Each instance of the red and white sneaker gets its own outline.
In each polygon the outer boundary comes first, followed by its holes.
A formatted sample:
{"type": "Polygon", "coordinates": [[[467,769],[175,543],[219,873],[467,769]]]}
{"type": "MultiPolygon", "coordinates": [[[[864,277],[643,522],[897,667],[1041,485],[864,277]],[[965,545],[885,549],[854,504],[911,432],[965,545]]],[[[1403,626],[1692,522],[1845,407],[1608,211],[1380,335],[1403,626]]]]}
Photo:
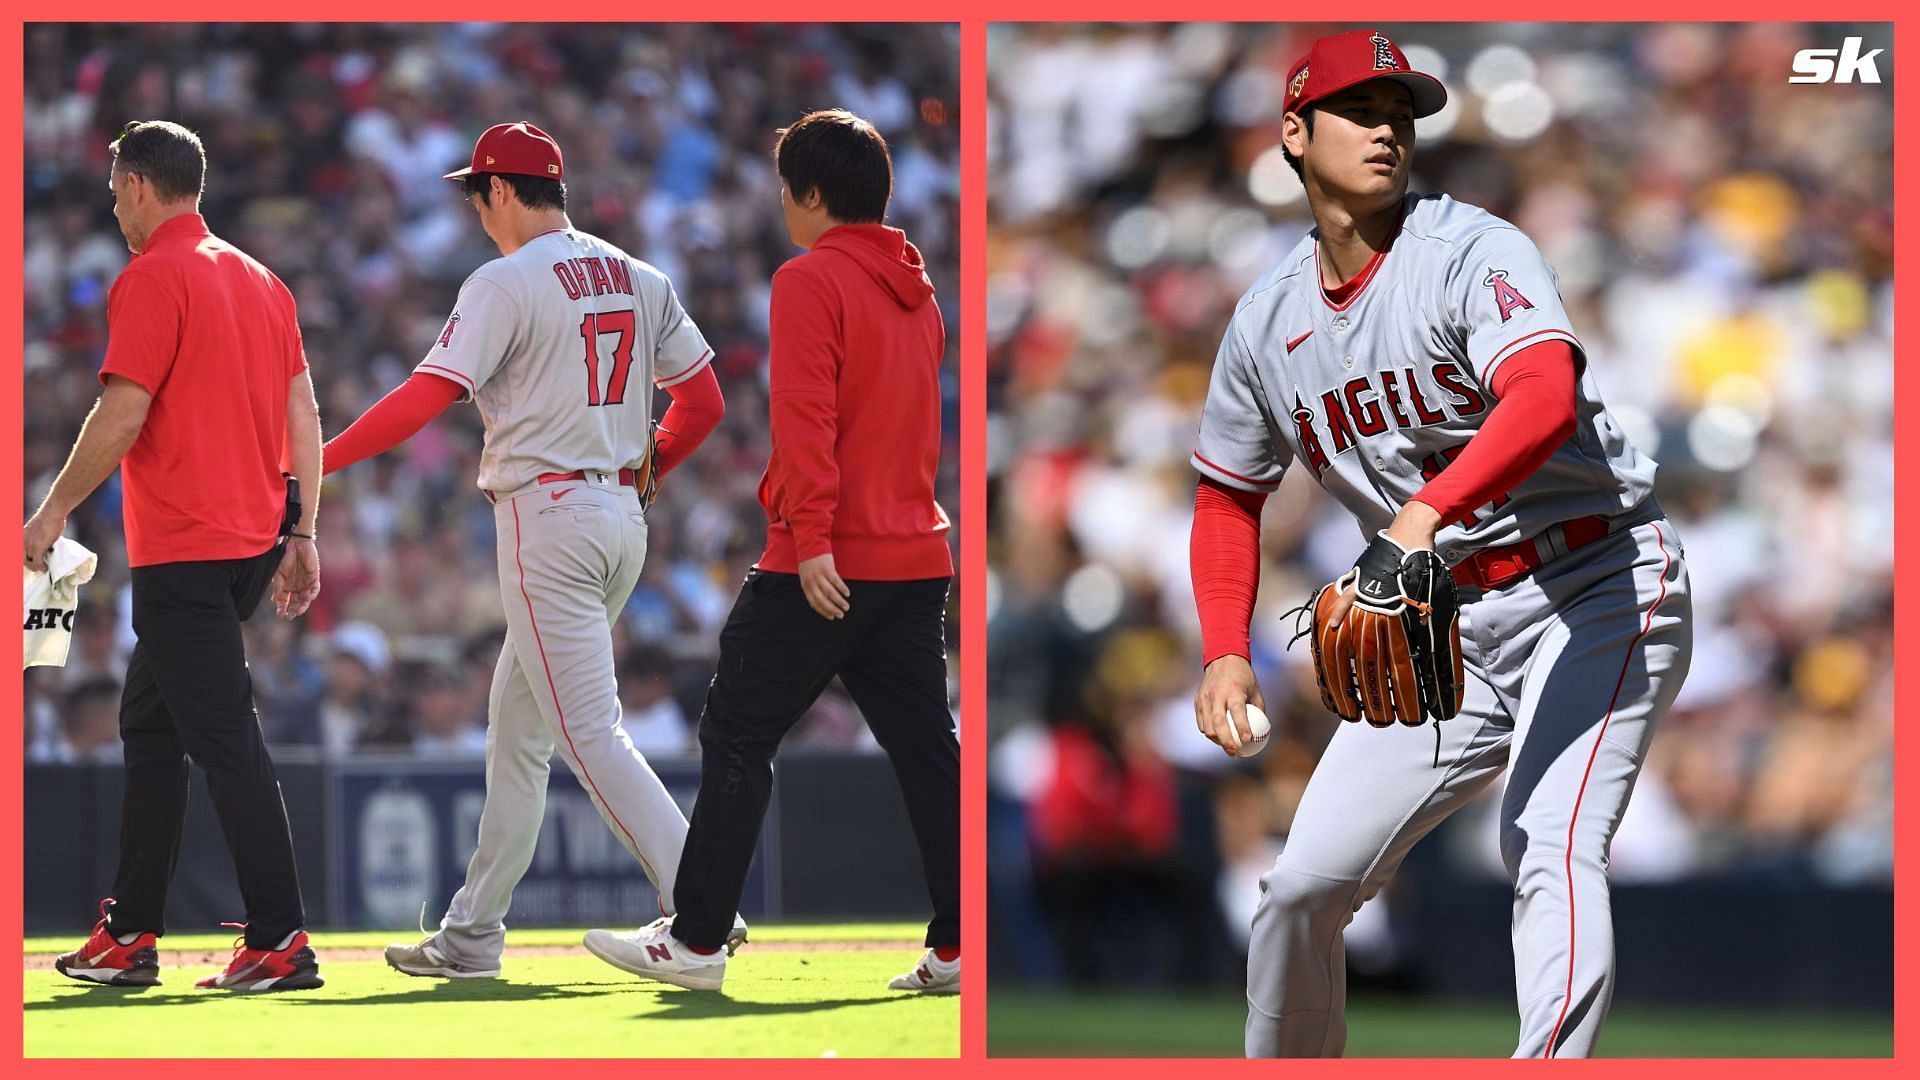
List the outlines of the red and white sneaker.
{"type": "Polygon", "coordinates": [[[84,945],[76,951],[56,957],[54,965],[59,972],[77,980],[117,986],[151,986],[160,984],[156,934],[144,932],[125,945],[117,941],[108,928],[108,913],[115,900],[108,898],[100,902],[101,917],[84,945]]]}
{"type": "Polygon", "coordinates": [[[317,960],[305,931],[296,931],[285,947],[280,949],[255,949],[245,945],[244,924],[226,923],[222,925],[242,930],[243,934],[236,939],[232,960],[221,974],[197,981],[196,987],[252,991],[275,991],[319,988],[324,985],[317,966],[317,960]]]}
{"type": "Polygon", "coordinates": [[[960,958],[949,962],[941,961],[934,950],[929,948],[913,971],[893,978],[889,983],[890,989],[918,991],[928,993],[960,993],[960,958]]]}

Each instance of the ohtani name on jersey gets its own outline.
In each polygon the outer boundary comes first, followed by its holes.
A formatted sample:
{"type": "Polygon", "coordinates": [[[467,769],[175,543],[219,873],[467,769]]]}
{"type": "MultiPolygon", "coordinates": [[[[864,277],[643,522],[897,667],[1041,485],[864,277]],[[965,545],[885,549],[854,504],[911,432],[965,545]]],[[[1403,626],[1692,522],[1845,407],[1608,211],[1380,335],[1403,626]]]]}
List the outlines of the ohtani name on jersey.
{"type": "Polygon", "coordinates": [[[577,300],[589,295],[597,296],[613,293],[634,295],[630,264],[624,260],[611,260],[593,256],[583,256],[554,263],[552,269],[566,291],[570,300],[577,300]]]}
{"type": "Polygon", "coordinates": [[[1297,395],[1291,412],[1301,450],[1318,477],[1331,463],[1325,444],[1330,441],[1334,455],[1351,450],[1361,439],[1382,434],[1391,427],[1399,429],[1423,428],[1447,421],[1449,408],[1458,419],[1478,415],[1488,408],[1487,398],[1467,379],[1458,362],[1446,361],[1430,366],[1430,381],[1447,396],[1436,409],[1422,389],[1414,367],[1384,370],[1353,378],[1338,388],[1326,390],[1318,397],[1319,412],[1297,395]]]}

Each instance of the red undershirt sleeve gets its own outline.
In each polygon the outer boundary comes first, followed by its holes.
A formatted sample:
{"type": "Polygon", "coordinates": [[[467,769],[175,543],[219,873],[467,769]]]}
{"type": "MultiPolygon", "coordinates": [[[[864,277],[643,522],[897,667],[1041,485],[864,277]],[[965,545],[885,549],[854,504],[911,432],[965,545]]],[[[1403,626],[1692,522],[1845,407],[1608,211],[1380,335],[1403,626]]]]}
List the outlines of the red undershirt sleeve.
{"type": "Polygon", "coordinates": [[[1238,490],[1203,476],[1196,491],[1190,545],[1190,570],[1203,638],[1203,665],[1230,654],[1250,658],[1250,624],[1258,586],[1260,513],[1267,496],[1263,493],[1238,490]]]}
{"type": "Polygon", "coordinates": [[[407,381],[377,402],[323,448],[323,473],[330,474],[388,450],[414,435],[466,392],[462,386],[447,377],[416,371],[407,381]]]}
{"type": "Polygon", "coordinates": [[[655,470],[662,478],[684,460],[714,431],[725,414],[725,402],[716,376],[709,364],[697,374],[668,388],[672,403],[660,421],[657,439],[655,470]]]}
{"type": "Polygon", "coordinates": [[[1576,423],[1575,383],[1577,362],[1571,344],[1556,338],[1538,343],[1510,356],[1498,368],[1489,387],[1498,400],[1477,433],[1473,435],[1457,458],[1413,497],[1440,512],[1442,527],[1461,521],[1475,509],[1487,505],[1532,475],[1571,435],[1576,423]]]}

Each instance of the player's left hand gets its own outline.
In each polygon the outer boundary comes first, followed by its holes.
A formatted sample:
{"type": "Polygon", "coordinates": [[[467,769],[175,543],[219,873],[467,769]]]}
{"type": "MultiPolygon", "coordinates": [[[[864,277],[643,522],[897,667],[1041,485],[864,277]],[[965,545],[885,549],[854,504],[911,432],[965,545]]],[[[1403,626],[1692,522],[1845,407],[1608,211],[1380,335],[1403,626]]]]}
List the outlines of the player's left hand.
{"type": "Polygon", "coordinates": [[[45,571],[47,564],[46,560],[52,549],[64,532],[68,517],[51,513],[43,506],[26,523],[23,542],[25,567],[35,572],[45,571]]]}
{"type": "Polygon", "coordinates": [[[287,541],[287,548],[274,575],[271,586],[271,596],[277,614],[284,619],[293,619],[305,613],[320,593],[320,566],[315,541],[295,536],[287,541]]]}
{"type": "Polygon", "coordinates": [[[797,568],[802,590],[810,606],[823,618],[834,621],[844,618],[850,609],[850,589],[837,573],[833,557],[830,553],[799,561],[797,568]]]}

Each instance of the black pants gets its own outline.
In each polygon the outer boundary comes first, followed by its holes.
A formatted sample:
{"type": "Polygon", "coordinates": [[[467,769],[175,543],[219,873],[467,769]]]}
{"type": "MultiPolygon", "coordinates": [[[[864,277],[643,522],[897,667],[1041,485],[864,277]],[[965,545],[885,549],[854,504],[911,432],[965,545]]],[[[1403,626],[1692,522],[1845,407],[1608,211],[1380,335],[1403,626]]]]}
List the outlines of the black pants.
{"type": "Polygon", "coordinates": [[[121,848],[110,925],[113,933],[165,932],[165,900],[178,857],[189,786],[188,758],[201,767],[237,873],[247,921],[247,945],[269,949],[305,923],[285,805],[255,712],[241,626],[262,600],[284,550],[279,546],[247,559],[160,564],[132,569],[132,620],[138,641],[129,664],[120,713],[125,769],[121,848]]]}
{"type": "Polygon", "coordinates": [[[750,571],[721,635],[719,661],[699,724],[703,772],[675,889],[675,937],[701,948],[719,947],[732,925],[772,791],[772,759],[781,740],[837,673],[895,768],[919,848],[934,913],[925,942],[930,947],[959,946],[959,751],[946,693],[944,613],[949,578],[890,582],[849,581],[850,611],[842,620],[828,621],[809,607],[795,575],[750,571]]]}

